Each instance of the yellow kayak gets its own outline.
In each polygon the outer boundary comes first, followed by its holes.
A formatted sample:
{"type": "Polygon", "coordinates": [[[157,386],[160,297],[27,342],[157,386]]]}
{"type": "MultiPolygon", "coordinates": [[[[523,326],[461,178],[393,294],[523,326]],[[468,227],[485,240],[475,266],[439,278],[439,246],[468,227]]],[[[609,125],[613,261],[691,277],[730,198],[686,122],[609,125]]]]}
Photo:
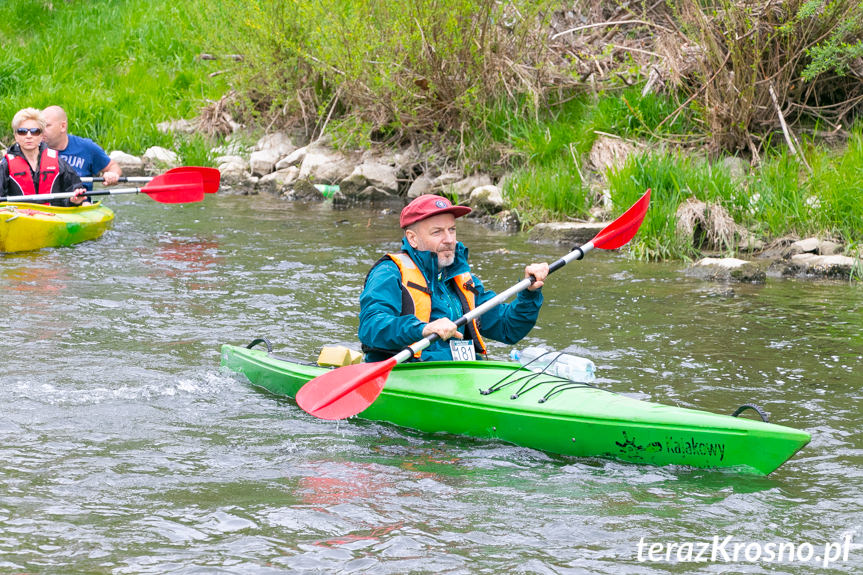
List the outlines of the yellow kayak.
{"type": "Polygon", "coordinates": [[[56,207],[23,202],[0,202],[0,252],[15,252],[70,245],[100,237],[112,224],[114,217],[112,210],[98,203],[79,207],[56,207]]]}

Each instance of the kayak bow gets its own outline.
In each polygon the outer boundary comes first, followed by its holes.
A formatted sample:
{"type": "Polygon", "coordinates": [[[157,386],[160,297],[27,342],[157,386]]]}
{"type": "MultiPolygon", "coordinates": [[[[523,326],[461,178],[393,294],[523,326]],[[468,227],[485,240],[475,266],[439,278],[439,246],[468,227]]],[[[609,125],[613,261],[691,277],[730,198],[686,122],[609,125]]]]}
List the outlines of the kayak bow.
{"type": "Polygon", "coordinates": [[[39,205],[21,202],[0,202],[0,252],[15,252],[33,250],[49,247],[67,246],[100,237],[112,224],[115,214],[108,208],[97,203],[78,207],[63,207],[39,205]]]}

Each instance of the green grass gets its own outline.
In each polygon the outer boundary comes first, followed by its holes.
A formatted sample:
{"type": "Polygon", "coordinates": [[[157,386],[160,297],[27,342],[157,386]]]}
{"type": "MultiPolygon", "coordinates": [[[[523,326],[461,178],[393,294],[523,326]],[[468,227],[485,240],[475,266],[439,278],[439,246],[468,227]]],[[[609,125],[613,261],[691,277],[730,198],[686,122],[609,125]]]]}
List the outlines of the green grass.
{"type": "Polygon", "coordinates": [[[847,147],[841,150],[810,146],[805,152],[813,170],[810,176],[798,161],[783,149],[768,157],[757,176],[749,185],[751,211],[749,221],[743,222],[770,237],[793,234],[799,236],[816,236],[835,239],[850,245],[860,242],[863,237],[863,130],[863,123],[858,123],[853,129],[847,147]]]}
{"type": "Polygon", "coordinates": [[[585,95],[551,107],[536,116],[501,106],[485,120],[486,130],[477,133],[483,136],[473,147],[479,157],[483,150],[489,156],[489,150],[503,150],[499,155],[484,158],[489,161],[508,154],[508,164],[514,168],[506,180],[503,193],[517,211],[524,226],[556,218],[588,219],[598,200],[582,180],[587,169],[585,160],[600,131],[628,138],[656,137],[681,133],[690,127],[687,114],[678,115],[674,121],[659,125],[676,109],[669,98],[653,95],[641,96],[639,88],[632,87],[615,94],[602,95],[597,102],[585,95]]]}
{"type": "MultiPolygon", "coordinates": [[[[720,164],[665,152],[649,153],[631,157],[623,168],[608,175],[616,214],[621,213],[648,188],[653,189],[651,207],[641,229],[631,245],[634,254],[641,259],[686,259],[702,255],[689,238],[681,237],[676,228],[676,210],[689,197],[703,201],[721,205],[737,223],[765,240],[786,236],[831,238],[845,243],[849,254],[857,253],[863,234],[863,135],[863,123],[852,128],[852,136],[846,148],[838,151],[821,147],[809,147],[807,156],[814,172],[810,176],[802,165],[783,148],[771,149],[761,167],[739,182],[734,182],[720,164]]],[[[732,254],[738,246],[729,246],[732,254]]]]}
{"type": "Polygon", "coordinates": [[[688,197],[712,195],[711,187],[701,185],[708,180],[706,165],[694,165],[689,158],[672,156],[666,153],[631,156],[621,170],[610,171],[608,175],[615,215],[621,214],[648,189],[652,189],[650,208],[637,236],[630,244],[630,248],[637,257],[643,259],[658,259],[685,258],[694,256],[695,249],[690,240],[679,235],[676,228],[676,213],[678,208],[688,197]]]}
{"type": "Polygon", "coordinates": [[[165,120],[194,117],[207,100],[220,98],[227,89],[225,77],[208,78],[209,74],[218,69],[219,63],[197,59],[198,54],[207,49],[195,15],[206,9],[209,3],[202,0],[189,0],[183,3],[98,0],[47,1],[43,0],[5,0],[0,28],[0,140],[9,145],[12,140],[9,122],[16,111],[29,106],[41,108],[54,104],[63,106],[69,116],[70,132],[92,138],[108,150],[119,149],[138,155],[153,144],[177,149],[174,136],[160,133],[154,125],[165,120]]]}
{"type": "Polygon", "coordinates": [[[641,95],[641,86],[628,87],[619,94],[603,97],[597,102],[591,119],[594,129],[628,138],[656,138],[681,134],[696,130],[690,118],[691,110],[684,110],[675,116],[671,116],[676,110],[677,106],[669,97],[655,94],[641,95]]]}
{"type": "Polygon", "coordinates": [[[803,174],[803,168],[787,151],[782,150],[765,160],[758,174],[749,185],[750,211],[752,223],[759,233],[773,237],[790,234],[803,236],[815,231],[814,223],[811,218],[810,207],[805,203],[809,193],[803,174]]]}
{"type": "Polygon", "coordinates": [[[531,164],[516,170],[506,180],[505,191],[508,202],[517,213],[522,223],[527,223],[566,218],[570,216],[583,219],[589,217],[589,210],[593,204],[592,195],[587,187],[583,185],[578,167],[571,158],[561,157],[542,164],[531,164]]]}
{"type": "Polygon", "coordinates": [[[818,208],[813,211],[819,229],[850,244],[863,240],[863,122],[859,122],[853,131],[853,135],[844,153],[837,157],[832,151],[820,148],[812,161],[814,174],[810,179],[812,193],[818,202],[818,208]]]}
{"type": "Polygon", "coordinates": [[[205,136],[197,133],[176,139],[174,148],[183,161],[186,165],[201,166],[211,166],[213,158],[213,141],[205,136]]]}

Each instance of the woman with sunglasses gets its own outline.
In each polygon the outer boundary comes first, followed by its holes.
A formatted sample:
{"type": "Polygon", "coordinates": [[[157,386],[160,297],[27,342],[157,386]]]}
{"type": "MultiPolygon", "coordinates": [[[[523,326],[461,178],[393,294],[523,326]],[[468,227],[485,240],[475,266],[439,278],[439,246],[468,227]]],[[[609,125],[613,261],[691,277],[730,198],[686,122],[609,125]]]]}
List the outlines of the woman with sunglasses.
{"type": "Polygon", "coordinates": [[[51,204],[61,206],[79,206],[87,200],[82,182],[72,167],[41,140],[45,124],[39,110],[32,108],[25,108],[16,113],[11,122],[16,143],[10,147],[0,163],[0,196],[22,196],[40,194],[76,192],[76,196],[51,202],[51,204]]]}

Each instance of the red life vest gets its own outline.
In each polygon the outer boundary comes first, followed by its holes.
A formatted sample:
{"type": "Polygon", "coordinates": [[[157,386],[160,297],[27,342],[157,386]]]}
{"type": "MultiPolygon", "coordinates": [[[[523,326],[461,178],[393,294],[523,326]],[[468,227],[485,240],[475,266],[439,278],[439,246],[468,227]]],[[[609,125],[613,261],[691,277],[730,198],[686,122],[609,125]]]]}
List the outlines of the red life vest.
{"type": "Polygon", "coordinates": [[[41,153],[37,182],[33,180],[31,168],[25,157],[7,154],[6,157],[10,178],[18,187],[24,195],[33,195],[39,193],[53,193],[53,185],[57,182],[60,172],[59,157],[57,151],[46,147],[41,153]]]}
{"type": "MultiPolygon", "coordinates": [[[[400,252],[385,254],[400,268],[403,294],[402,303],[402,315],[412,314],[422,321],[428,323],[431,315],[431,295],[424,276],[416,264],[407,253],[400,252]]],[[[465,272],[452,278],[457,289],[456,291],[465,314],[476,307],[476,293],[470,272],[465,272]]],[[[480,334],[478,322],[474,319],[465,325],[465,338],[473,340],[477,353],[487,356],[487,348],[480,334]]],[[[418,359],[421,354],[414,354],[418,359]]]]}

